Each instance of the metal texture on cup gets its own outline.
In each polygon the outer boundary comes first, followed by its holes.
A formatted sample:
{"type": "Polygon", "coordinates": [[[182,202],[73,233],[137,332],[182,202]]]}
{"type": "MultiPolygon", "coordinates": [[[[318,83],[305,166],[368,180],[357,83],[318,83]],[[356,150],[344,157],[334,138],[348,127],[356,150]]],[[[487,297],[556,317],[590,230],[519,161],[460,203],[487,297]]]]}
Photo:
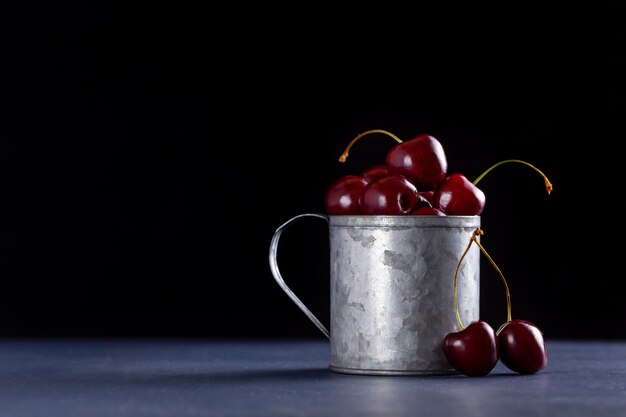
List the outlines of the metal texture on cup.
{"type": "MultiPolygon", "coordinates": [[[[475,229],[480,227],[480,216],[326,216],[318,214],[304,214],[291,219],[276,231],[270,247],[270,265],[274,278],[288,295],[330,340],[330,368],[337,372],[374,375],[443,374],[456,372],[448,365],[442,349],[443,340],[447,334],[458,330],[453,302],[454,292],[454,274],[460,258],[468,245],[475,229]],[[308,216],[329,219],[331,323],[329,332],[285,284],[278,269],[276,257],[280,234],[295,221],[308,216]]],[[[480,276],[479,272],[480,250],[474,245],[469,251],[460,268],[457,285],[457,295],[461,320],[465,325],[479,319],[480,276]]]]}
{"type": "MultiPolygon", "coordinates": [[[[372,374],[437,374],[453,372],[443,353],[442,342],[447,334],[458,330],[453,303],[454,274],[460,258],[469,243],[475,229],[480,226],[480,218],[476,216],[398,216],[330,216],[331,312],[330,340],[331,344],[331,369],[341,372],[372,374]]],[[[479,249],[473,246],[460,268],[457,285],[457,294],[461,320],[466,324],[479,319],[479,249]]]]}

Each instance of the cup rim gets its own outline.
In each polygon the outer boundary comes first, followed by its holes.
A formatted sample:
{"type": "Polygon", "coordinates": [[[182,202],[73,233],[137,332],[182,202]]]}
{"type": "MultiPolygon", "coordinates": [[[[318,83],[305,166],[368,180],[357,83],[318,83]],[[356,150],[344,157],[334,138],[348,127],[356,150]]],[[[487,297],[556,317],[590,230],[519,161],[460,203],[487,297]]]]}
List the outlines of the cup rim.
{"type": "Polygon", "coordinates": [[[476,215],[472,216],[437,216],[429,215],[425,216],[401,215],[329,215],[330,227],[444,227],[448,228],[479,227],[480,223],[481,217],[476,215]]]}

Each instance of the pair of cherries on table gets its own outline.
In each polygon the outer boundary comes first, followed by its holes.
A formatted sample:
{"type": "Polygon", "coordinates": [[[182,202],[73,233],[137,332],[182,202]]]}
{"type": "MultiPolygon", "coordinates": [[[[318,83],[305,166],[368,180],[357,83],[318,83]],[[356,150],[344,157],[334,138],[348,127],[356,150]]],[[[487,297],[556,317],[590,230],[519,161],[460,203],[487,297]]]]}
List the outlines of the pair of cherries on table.
{"type": "MultiPolygon", "coordinates": [[[[544,179],[547,192],[551,192],[552,186],[546,176],[539,170],[527,162],[518,160],[505,160],[493,165],[472,182],[460,173],[447,174],[447,158],[440,142],[432,136],[423,134],[404,142],[388,131],[376,129],[357,135],[349,144],[338,161],[345,162],[351,147],[364,136],[377,133],[389,136],[398,142],[386,155],[386,165],[378,165],[365,170],[359,175],[346,175],[332,183],[325,194],[325,206],[329,215],[419,215],[442,216],[451,215],[464,216],[481,215],[485,205],[485,194],[475,185],[490,171],[500,165],[511,162],[521,163],[535,169],[544,179]]],[[[499,359],[510,369],[521,374],[534,374],[547,366],[547,353],[542,333],[535,325],[528,321],[511,319],[509,290],[504,277],[477,239],[477,230],[465,253],[473,243],[477,244],[500,274],[506,289],[508,308],[508,319],[496,333],[486,321],[478,320],[464,328],[460,320],[456,298],[456,273],[454,278],[455,296],[454,302],[460,331],[447,334],[443,342],[443,349],[449,364],[457,371],[468,376],[485,376],[492,370],[499,359]]]]}

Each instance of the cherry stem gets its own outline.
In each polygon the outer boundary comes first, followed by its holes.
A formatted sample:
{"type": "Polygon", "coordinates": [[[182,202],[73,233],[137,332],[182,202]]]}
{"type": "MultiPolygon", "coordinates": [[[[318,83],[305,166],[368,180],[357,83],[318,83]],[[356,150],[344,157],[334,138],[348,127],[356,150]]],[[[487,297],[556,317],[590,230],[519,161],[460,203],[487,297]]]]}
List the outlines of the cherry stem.
{"type": "Polygon", "coordinates": [[[464,329],[460,316],[457,298],[457,280],[460,267],[465,257],[469,251],[473,242],[477,245],[481,251],[487,258],[499,274],[504,285],[507,299],[507,322],[512,321],[510,294],[507,282],[502,272],[493,259],[479,242],[478,237],[479,236],[484,234],[483,229],[477,228],[473,233],[468,245],[460,259],[455,272],[454,279],[454,305],[457,323],[461,331],[464,329]]]}
{"type": "Polygon", "coordinates": [[[459,327],[462,331],[464,327],[461,320],[459,311],[458,307],[457,294],[457,283],[459,270],[462,263],[465,257],[469,251],[474,241],[476,236],[481,234],[484,232],[478,227],[473,233],[471,238],[468,244],[457,265],[454,276],[453,293],[454,291],[454,306],[456,314],[456,319],[459,327]]]}
{"type": "Polygon", "coordinates": [[[503,164],[508,163],[518,163],[526,165],[533,169],[537,172],[542,176],[544,180],[547,193],[549,194],[553,191],[553,186],[545,174],[537,168],[529,163],[522,160],[512,159],[508,160],[501,161],[493,165],[484,172],[473,181],[474,186],[479,182],[490,172],[495,168],[503,164]]]}
{"type": "Polygon", "coordinates": [[[507,303],[507,322],[512,320],[510,294],[508,285],[506,280],[503,274],[491,256],[487,252],[474,235],[472,241],[479,247],[481,251],[487,258],[498,273],[499,274],[505,288],[507,303]]]}
{"type": "Polygon", "coordinates": [[[345,163],[349,154],[349,151],[351,148],[358,140],[367,135],[375,133],[379,133],[384,134],[392,138],[398,142],[398,143],[402,143],[403,141],[393,134],[385,130],[377,129],[369,130],[358,135],[350,142],[343,153],[339,158],[339,163],[345,163]]]}

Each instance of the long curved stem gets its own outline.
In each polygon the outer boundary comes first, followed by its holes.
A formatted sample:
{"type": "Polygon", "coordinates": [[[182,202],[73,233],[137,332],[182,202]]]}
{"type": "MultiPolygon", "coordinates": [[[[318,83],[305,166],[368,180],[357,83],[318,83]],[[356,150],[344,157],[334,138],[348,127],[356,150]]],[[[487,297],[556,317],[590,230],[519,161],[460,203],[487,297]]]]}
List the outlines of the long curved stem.
{"type": "Polygon", "coordinates": [[[502,272],[493,259],[479,241],[477,237],[484,234],[483,229],[477,228],[473,233],[469,243],[458,263],[455,271],[453,288],[454,294],[454,307],[458,326],[462,331],[464,328],[460,316],[457,298],[457,280],[460,267],[464,259],[471,247],[472,243],[475,243],[490,262],[499,275],[504,285],[506,294],[507,304],[507,323],[512,320],[510,293],[507,282],[502,272]]]}
{"type": "Polygon", "coordinates": [[[379,133],[384,134],[392,138],[398,142],[398,143],[402,143],[403,141],[393,134],[385,130],[377,129],[369,130],[358,135],[349,143],[345,150],[339,158],[339,162],[344,163],[346,162],[349,152],[349,151],[354,144],[363,137],[367,135],[375,133],[379,133]]]}
{"type": "Polygon", "coordinates": [[[465,257],[469,251],[471,247],[472,243],[476,241],[476,236],[481,234],[484,232],[478,227],[473,233],[468,245],[465,250],[460,259],[457,265],[454,276],[453,292],[454,296],[454,308],[455,310],[457,323],[461,331],[464,329],[460,316],[458,307],[457,294],[457,282],[459,270],[462,263],[465,257]]]}
{"type": "Polygon", "coordinates": [[[480,248],[481,252],[485,255],[492,265],[496,270],[500,276],[505,288],[506,295],[507,301],[507,321],[512,321],[510,293],[508,285],[506,280],[503,274],[491,256],[487,252],[484,247],[483,247],[475,236],[473,238],[473,242],[480,248]]]}
{"type": "Polygon", "coordinates": [[[537,168],[526,161],[514,159],[507,160],[501,161],[493,165],[475,179],[473,182],[474,186],[479,182],[490,172],[495,168],[501,165],[508,163],[519,163],[528,166],[533,169],[537,172],[542,176],[544,180],[547,193],[549,194],[553,191],[553,186],[544,173],[537,168]]]}

